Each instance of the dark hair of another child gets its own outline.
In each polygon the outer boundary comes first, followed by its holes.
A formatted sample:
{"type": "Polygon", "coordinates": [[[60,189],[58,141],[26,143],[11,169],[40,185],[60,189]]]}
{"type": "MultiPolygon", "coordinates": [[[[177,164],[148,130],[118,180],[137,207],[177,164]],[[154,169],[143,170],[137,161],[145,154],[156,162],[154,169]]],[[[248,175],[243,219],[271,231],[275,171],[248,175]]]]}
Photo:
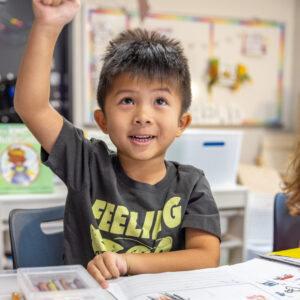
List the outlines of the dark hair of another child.
{"type": "Polygon", "coordinates": [[[127,73],[134,78],[139,77],[143,77],[150,81],[154,80],[158,80],[171,86],[176,87],[182,100],[181,114],[187,111],[191,103],[191,91],[190,74],[187,59],[183,53],[183,49],[179,41],[167,37],[156,32],[150,32],[137,28],[139,29],[124,31],[109,43],[104,58],[97,91],[97,99],[99,107],[105,112],[105,100],[114,83],[114,79],[121,74],[127,73]]]}

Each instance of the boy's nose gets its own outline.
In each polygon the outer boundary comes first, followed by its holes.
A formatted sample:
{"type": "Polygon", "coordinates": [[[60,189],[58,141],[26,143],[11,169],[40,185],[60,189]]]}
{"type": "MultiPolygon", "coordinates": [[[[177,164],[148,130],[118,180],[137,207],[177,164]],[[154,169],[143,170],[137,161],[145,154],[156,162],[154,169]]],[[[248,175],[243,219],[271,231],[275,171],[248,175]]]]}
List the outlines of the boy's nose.
{"type": "Polygon", "coordinates": [[[152,123],[150,119],[151,118],[143,117],[136,117],[134,121],[134,124],[139,125],[147,125],[152,123]]]}
{"type": "Polygon", "coordinates": [[[139,110],[141,111],[138,111],[134,118],[134,124],[137,125],[141,126],[146,125],[148,125],[152,123],[151,117],[143,111],[139,110]]]}

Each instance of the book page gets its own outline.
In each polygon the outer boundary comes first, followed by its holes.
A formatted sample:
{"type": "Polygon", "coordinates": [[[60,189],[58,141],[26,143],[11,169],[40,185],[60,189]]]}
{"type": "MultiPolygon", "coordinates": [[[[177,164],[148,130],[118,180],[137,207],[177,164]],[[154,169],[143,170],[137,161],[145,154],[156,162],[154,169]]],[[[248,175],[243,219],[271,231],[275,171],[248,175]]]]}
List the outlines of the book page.
{"type": "Polygon", "coordinates": [[[196,300],[203,299],[208,300],[212,299],[216,300],[220,299],[267,300],[281,299],[284,296],[289,299],[300,299],[300,290],[299,286],[300,274],[298,268],[264,260],[255,259],[250,261],[232,266],[226,266],[217,268],[201,270],[181,272],[173,272],[157,274],[150,274],[125,277],[110,281],[110,286],[108,291],[119,300],[196,300]]]}

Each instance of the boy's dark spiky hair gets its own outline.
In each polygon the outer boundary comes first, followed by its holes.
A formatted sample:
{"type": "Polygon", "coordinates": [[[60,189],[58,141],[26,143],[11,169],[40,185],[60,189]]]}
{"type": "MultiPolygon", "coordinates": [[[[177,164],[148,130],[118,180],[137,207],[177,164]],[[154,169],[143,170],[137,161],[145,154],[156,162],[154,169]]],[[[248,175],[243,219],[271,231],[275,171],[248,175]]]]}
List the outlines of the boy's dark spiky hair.
{"type": "Polygon", "coordinates": [[[151,80],[159,80],[171,84],[175,84],[180,94],[182,103],[181,114],[187,111],[191,102],[191,92],[190,75],[187,60],[183,52],[183,49],[179,41],[167,37],[156,32],[150,32],[137,28],[139,29],[124,31],[109,43],[104,58],[97,91],[97,100],[100,107],[104,112],[105,98],[112,87],[116,76],[124,73],[128,73],[134,77],[141,76],[151,80]]]}

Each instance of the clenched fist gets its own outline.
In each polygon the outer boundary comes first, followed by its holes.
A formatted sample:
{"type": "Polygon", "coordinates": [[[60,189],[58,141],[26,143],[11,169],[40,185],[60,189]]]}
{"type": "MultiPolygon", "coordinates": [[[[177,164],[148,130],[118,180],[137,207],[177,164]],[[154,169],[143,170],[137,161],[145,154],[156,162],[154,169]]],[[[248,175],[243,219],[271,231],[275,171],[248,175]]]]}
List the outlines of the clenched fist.
{"type": "Polygon", "coordinates": [[[33,0],[33,9],[35,17],[35,21],[39,23],[39,24],[56,27],[62,27],[73,19],[80,7],[80,0],[33,0]]]}

